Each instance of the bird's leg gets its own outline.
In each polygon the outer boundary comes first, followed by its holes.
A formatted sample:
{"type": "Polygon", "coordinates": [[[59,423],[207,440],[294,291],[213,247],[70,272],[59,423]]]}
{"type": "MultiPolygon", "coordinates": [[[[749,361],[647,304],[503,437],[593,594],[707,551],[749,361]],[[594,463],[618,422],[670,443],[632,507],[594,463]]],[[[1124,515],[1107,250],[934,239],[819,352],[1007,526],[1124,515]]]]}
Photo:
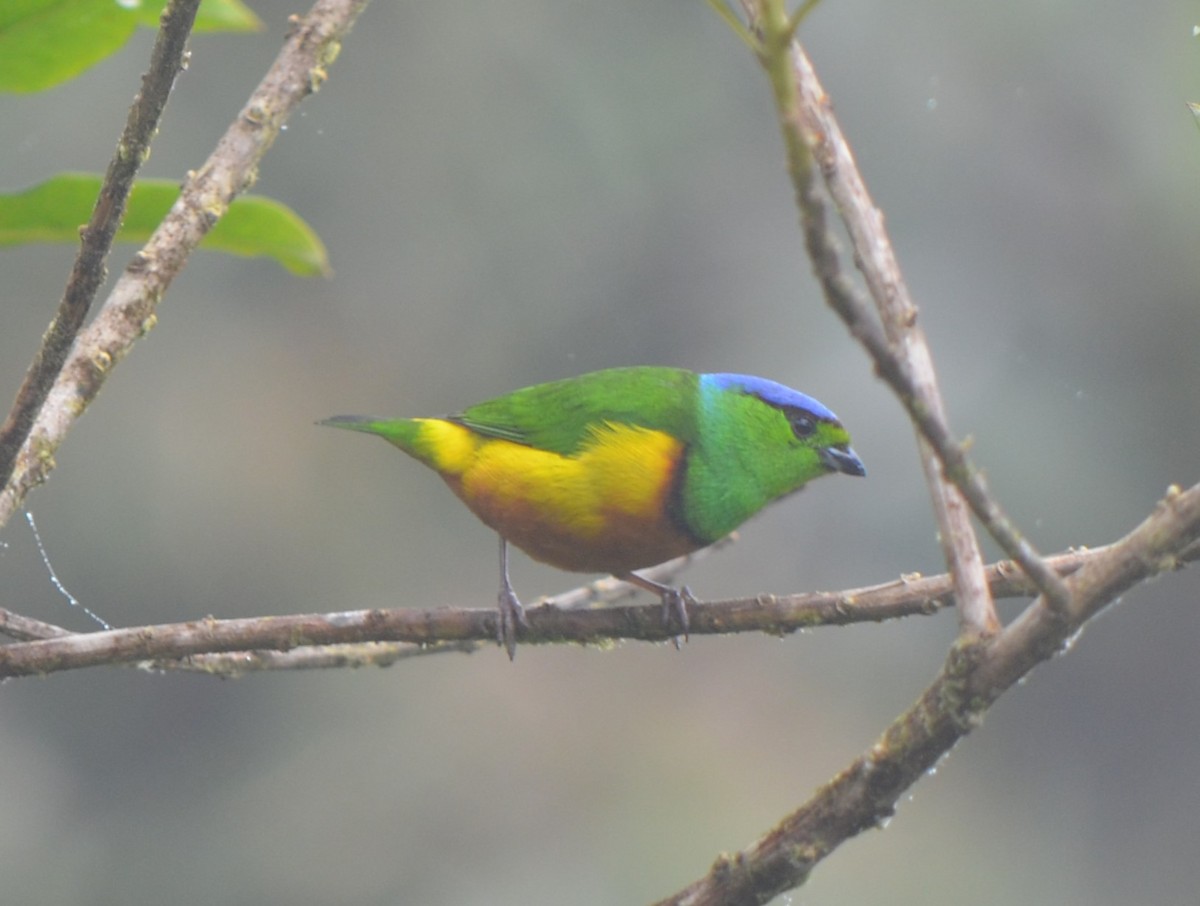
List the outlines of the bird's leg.
{"type": "Polygon", "coordinates": [[[501,536],[500,541],[500,564],[501,584],[498,599],[497,642],[505,648],[511,660],[515,659],[517,641],[516,636],[518,626],[528,628],[528,623],[522,606],[510,582],[508,566],[507,541],[501,536]]]}
{"type": "MultiPolygon", "coordinates": [[[[659,583],[638,574],[631,572],[617,575],[618,578],[659,596],[663,607],[663,623],[666,628],[671,628],[674,617],[682,631],[684,640],[688,641],[689,624],[688,605],[699,603],[687,586],[677,589],[671,586],[659,583]]],[[[674,636],[672,640],[676,648],[679,649],[679,636],[674,636]]]]}

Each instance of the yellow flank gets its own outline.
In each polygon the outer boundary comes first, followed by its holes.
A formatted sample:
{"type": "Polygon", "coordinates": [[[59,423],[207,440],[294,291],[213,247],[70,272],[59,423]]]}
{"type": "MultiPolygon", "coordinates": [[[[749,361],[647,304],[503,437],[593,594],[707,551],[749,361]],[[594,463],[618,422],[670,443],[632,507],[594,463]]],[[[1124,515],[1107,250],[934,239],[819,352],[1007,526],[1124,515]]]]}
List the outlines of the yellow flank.
{"type": "Polygon", "coordinates": [[[476,456],[481,438],[473,432],[457,423],[435,418],[417,418],[412,420],[420,425],[420,430],[413,453],[422,461],[444,476],[460,475],[470,467],[476,456]]]}
{"type": "Polygon", "coordinates": [[[436,470],[466,505],[486,524],[535,559],[568,571],[620,573],[653,565],[703,546],[667,516],[668,500],[683,450],[682,442],[664,433],[636,426],[604,423],[593,429],[593,437],[574,455],[568,456],[478,434],[458,424],[438,419],[424,419],[412,453],[436,470]]]}

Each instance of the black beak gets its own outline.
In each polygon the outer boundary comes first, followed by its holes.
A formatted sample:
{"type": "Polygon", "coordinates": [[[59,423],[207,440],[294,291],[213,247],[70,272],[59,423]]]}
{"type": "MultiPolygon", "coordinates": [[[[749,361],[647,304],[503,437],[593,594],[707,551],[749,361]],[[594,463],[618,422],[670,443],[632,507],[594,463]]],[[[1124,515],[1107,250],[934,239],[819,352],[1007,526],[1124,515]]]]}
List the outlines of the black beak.
{"type": "Polygon", "coordinates": [[[828,447],[821,449],[820,454],[823,463],[831,470],[854,476],[865,476],[866,472],[865,467],[853,449],[848,447],[828,447]]]}

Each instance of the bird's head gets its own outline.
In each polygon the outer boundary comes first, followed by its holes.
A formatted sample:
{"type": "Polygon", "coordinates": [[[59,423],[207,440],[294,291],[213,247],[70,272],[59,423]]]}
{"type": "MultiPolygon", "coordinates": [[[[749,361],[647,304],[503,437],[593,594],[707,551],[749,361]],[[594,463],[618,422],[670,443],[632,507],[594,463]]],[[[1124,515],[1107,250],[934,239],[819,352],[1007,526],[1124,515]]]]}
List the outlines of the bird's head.
{"type": "Polygon", "coordinates": [[[780,455],[789,450],[800,451],[804,482],[825,472],[836,472],[856,476],[865,476],[865,466],[850,445],[850,436],[835,414],[816,399],[779,383],[758,377],[738,374],[709,374],[702,379],[711,388],[749,398],[737,406],[746,422],[747,440],[764,446],[763,455],[780,455]]]}

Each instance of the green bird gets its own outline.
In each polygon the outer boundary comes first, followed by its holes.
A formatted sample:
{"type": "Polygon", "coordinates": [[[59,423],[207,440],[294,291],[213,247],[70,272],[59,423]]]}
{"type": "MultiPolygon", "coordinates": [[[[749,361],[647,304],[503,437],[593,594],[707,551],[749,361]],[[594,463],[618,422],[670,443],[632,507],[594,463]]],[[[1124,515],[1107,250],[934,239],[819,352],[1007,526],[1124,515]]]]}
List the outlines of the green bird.
{"type": "Polygon", "coordinates": [[[501,578],[497,640],[514,657],[518,626],[528,626],[508,576],[507,545],[511,542],[536,560],[569,571],[612,574],[660,596],[668,626],[673,614],[686,634],[689,593],[652,581],[634,572],[713,544],[773,501],[799,489],[812,479],[833,472],[863,477],[865,469],[839,419],[818,400],[765,378],[727,373],[700,374],[677,368],[646,366],[604,370],[517,390],[446,417],[385,419],[339,415],[318,424],[378,435],[435,471],[476,516],[499,534],[501,578]]]}

